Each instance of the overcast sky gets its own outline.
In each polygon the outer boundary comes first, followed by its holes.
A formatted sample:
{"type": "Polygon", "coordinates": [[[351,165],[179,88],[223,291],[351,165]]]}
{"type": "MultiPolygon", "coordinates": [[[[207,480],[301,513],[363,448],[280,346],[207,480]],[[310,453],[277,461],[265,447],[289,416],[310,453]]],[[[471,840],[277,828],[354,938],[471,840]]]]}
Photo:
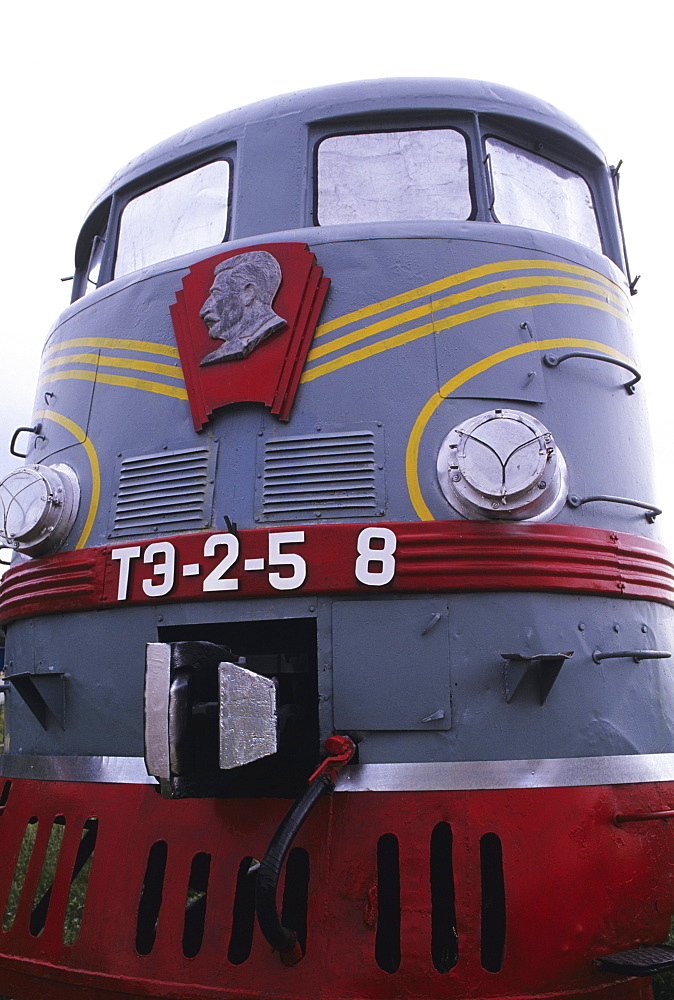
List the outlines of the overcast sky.
{"type": "MultiPolygon", "coordinates": [[[[674,359],[664,293],[673,280],[667,270],[672,251],[664,245],[671,221],[667,151],[659,130],[671,84],[671,25],[649,13],[665,6],[568,0],[563,6],[540,2],[396,3],[368,0],[315,3],[291,1],[249,3],[155,0],[117,0],[113,5],[66,0],[46,6],[5,4],[0,14],[3,154],[1,168],[4,198],[0,247],[3,280],[2,373],[0,396],[0,477],[14,465],[6,449],[14,427],[30,423],[40,351],[47,332],[69,300],[70,284],[59,279],[73,273],[74,244],[80,225],[94,197],[120,166],[153,144],[198,121],[264,97],[322,84],[391,76],[471,77],[513,86],[547,100],[577,120],[602,146],[611,164],[623,159],[621,196],[632,271],[643,275],[636,298],[637,351],[657,438],[659,484],[654,499],[664,508],[674,483],[667,448],[672,420],[667,402],[674,390],[670,375],[674,359]]],[[[674,507],[660,522],[674,544],[674,507]]]]}

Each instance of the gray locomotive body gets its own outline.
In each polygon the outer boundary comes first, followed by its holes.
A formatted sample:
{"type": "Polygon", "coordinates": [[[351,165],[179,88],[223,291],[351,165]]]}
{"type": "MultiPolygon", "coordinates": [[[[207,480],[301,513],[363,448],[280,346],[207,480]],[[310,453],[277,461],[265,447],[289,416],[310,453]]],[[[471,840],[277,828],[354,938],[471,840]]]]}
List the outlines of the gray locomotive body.
{"type": "Polygon", "coordinates": [[[592,960],[663,939],[672,913],[664,864],[672,846],[667,822],[673,774],[672,567],[657,541],[644,387],[636,385],[629,290],[612,174],[592,140],[552,108],[510,90],[462,81],[384,81],[292,95],[221,116],[156,148],[118,174],[96,203],[79,239],[74,300],[47,338],[25,469],[4,480],[5,532],[18,554],[0,589],[8,682],[3,841],[14,858],[36,839],[27,874],[11,861],[4,882],[0,967],[17,996],[29,996],[37,974],[48,968],[54,997],[121,992],[135,996],[585,996],[606,987],[612,998],[646,998],[641,981],[596,971],[592,960]],[[250,872],[335,731],[353,739],[358,756],[340,772],[333,799],[316,807],[289,856],[284,905],[304,955],[292,971],[269,954],[253,925],[250,872]],[[241,271],[273,257],[280,277],[263,304],[270,320],[259,342],[247,334],[244,311],[270,277],[241,271]],[[250,715],[238,670],[268,682],[250,715]],[[265,700],[272,689],[270,744],[258,754],[265,700]],[[82,912],[71,888],[87,872],[82,912]],[[61,846],[49,874],[45,852],[55,838],[61,846]],[[72,910],[78,932],[63,931],[72,910]]]}

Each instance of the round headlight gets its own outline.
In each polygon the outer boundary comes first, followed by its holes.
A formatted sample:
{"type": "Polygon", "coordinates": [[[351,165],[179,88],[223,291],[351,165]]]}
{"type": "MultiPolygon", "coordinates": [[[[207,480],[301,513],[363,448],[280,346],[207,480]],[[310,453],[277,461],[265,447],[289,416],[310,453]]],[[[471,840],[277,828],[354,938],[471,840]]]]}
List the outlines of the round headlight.
{"type": "Polygon", "coordinates": [[[70,467],[63,465],[29,465],[12,472],[0,482],[0,543],[28,555],[40,555],[54,551],[63,543],[73,525],[79,506],[80,493],[77,475],[70,467]]]}
{"type": "Polygon", "coordinates": [[[538,420],[524,412],[508,409],[494,409],[471,418],[453,428],[442,443],[438,456],[437,469],[440,485],[447,500],[463,516],[475,519],[523,520],[549,520],[563,507],[566,494],[566,465],[550,431],[538,420]]]}

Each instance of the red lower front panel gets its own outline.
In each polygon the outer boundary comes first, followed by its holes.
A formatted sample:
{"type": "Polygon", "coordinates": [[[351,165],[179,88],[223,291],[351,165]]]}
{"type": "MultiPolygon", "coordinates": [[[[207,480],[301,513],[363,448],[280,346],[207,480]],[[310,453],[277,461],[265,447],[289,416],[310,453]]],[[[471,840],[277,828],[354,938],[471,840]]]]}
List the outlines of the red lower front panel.
{"type": "Polygon", "coordinates": [[[615,814],[642,814],[673,806],[674,786],[663,784],[458,792],[340,793],[320,802],[296,839],[278,895],[285,919],[305,941],[305,957],[296,967],[285,967],[254,926],[251,868],[262,853],[290,803],[276,800],[162,800],[151,787],[19,781],[0,784],[0,912],[0,993],[31,1000],[100,1000],[114,997],[219,998],[329,998],[333,1000],[581,997],[594,995],[612,1000],[644,1000],[651,995],[649,980],[626,980],[593,971],[593,957],[665,939],[672,914],[671,833],[667,820],[614,825],[615,814]]]}

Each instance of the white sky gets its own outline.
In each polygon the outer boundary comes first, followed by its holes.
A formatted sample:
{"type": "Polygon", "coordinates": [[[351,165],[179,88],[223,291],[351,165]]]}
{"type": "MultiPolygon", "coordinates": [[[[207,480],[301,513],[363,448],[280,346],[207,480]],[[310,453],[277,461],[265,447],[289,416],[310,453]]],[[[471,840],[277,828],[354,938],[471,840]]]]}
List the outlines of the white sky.
{"type": "Polygon", "coordinates": [[[635,300],[638,354],[657,440],[659,484],[653,499],[665,508],[660,530],[674,543],[674,506],[667,503],[674,482],[667,446],[672,421],[667,400],[674,392],[674,359],[664,293],[673,280],[667,270],[672,251],[664,244],[671,227],[668,127],[664,100],[671,95],[671,30],[667,5],[568,0],[564,5],[525,0],[396,4],[374,0],[256,2],[121,0],[105,4],[65,0],[49,5],[4,4],[0,13],[3,158],[0,167],[4,200],[0,261],[4,287],[0,347],[0,478],[15,464],[6,450],[14,427],[30,422],[39,356],[45,335],[69,300],[70,285],[59,280],[73,273],[74,242],[89,205],[117,169],[146,148],[184,128],[226,110],[275,94],[336,82],[390,76],[472,77],[510,85],[545,99],[576,119],[602,146],[610,163],[624,159],[621,189],[623,214],[632,271],[643,275],[635,300]]]}

